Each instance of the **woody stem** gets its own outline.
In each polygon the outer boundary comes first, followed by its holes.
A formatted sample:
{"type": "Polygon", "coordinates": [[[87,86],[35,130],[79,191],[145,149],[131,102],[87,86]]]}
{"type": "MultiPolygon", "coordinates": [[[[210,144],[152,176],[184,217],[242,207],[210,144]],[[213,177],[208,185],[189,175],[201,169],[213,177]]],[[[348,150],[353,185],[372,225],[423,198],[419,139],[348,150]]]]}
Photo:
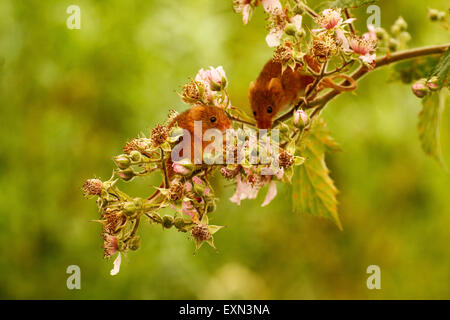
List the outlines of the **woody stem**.
{"type": "MultiPolygon", "coordinates": [[[[383,56],[376,59],[376,64],[374,68],[375,69],[397,62],[413,58],[435,54],[441,54],[445,52],[449,47],[450,43],[447,44],[431,46],[407,50],[402,51],[391,54],[387,54],[383,56]]],[[[310,102],[308,105],[309,108],[319,105],[324,105],[342,92],[337,90],[333,90],[328,93],[310,102]]],[[[362,65],[350,75],[355,81],[361,78],[371,70],[365,65],[362,65]]],[[[340,85],[348,85],[348,82],[345,80],[340,83],[340,85]]]]}

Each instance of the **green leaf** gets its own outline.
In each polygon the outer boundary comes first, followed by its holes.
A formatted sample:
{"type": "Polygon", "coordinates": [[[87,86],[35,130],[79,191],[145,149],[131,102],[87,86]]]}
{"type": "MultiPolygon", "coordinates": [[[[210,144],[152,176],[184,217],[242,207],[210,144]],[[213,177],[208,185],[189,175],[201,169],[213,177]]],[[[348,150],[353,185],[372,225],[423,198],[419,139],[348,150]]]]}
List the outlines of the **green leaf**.
{"type": "Polygon", "coordinates": [[[329,2],[329,3],[327,7],[331,8],[335,7],[342,8],[354,8],[375,3],[378,0],[336,0],[329,2]]]}
{"type": "Polygon", "coordinates": [[[447,93],[445,88],[439,92],[437,91],[427,95],[423,100],[422,105],[422,110],[419,114],[419,124],[418,122],[419,137],[423,151],[437,160],[444,168],[447,172],[447,169],[442,156],[440,142],[440,126],[442,113],[445,105],[446,95],[447,93]]]}
{"type": "Polygon", "coordinates": [[[450,46],[444,54],[441,60],[434,70],[431,75],[431,77],[436,76],[438,79],[438,83],[440,87],[447,87],[449,84],[450,62],[450,46]]]}
{"type": "Polygon", "coordinates": [[[331,219],[335,222],[338,228],[342,230],[342,226],[337,211],[337,201],[336,196],[338,191],[329,175],[329,170],[326,165],[325,160],[325,151],[338,151],[338,147],[335,141],[329,134],[329,132],[323,120],[319,118],[312,123],[309,133],[302,143],[303,147],[300,151],[301,155],[307,159],[304,164],[295,168],[296,172],[293,185],[292,200],[294,212],[304,213],[331,219]]]}

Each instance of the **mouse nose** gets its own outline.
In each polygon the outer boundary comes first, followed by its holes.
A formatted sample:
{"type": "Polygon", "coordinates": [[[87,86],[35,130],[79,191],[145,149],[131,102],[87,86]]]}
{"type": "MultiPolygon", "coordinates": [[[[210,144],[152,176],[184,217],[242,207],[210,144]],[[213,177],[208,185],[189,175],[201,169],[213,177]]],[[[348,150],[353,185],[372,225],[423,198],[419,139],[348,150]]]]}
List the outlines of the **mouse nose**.
{"type": "Polygon", "coordinates": [[[270,129],[272,124],[271,120],[259,120],[258,122],[257,120],[257,125],[259,129],[270,129]]]}

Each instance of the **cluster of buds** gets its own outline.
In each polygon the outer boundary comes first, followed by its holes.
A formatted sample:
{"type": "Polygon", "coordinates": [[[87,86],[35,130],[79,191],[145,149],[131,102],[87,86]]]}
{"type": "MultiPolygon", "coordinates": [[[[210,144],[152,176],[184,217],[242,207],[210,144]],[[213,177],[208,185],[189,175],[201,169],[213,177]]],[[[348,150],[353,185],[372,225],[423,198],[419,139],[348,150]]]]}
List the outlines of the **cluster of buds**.
{"type": "Polygon", "coordinates": [[[180,96],[185,103],[192,105],[204,105],[229,106],[229,98],[226,91],[227,83],[227,78],[224,70],[222,66],[216,68],[212,67],[208,69],[200,69],[194,79],[183,86],[180,96]]]}
{"type": "Polygon", "coordinates": [[[433,22],[444,22],[446,18],[446,12],[437,10],[438,9],[430,9],[432,8],[428,9],[428,18],[433,22]]]}
{"type": "Polygon", "coordinates": [[[438,77],[434,76],[429,79],[423,78],[416,81],[411,87],[411,88],[413,92],[418,98],[422,98],[426,96],[429,92],[434,91],[440,90],[441,88],[439,84],[438,77]]]}

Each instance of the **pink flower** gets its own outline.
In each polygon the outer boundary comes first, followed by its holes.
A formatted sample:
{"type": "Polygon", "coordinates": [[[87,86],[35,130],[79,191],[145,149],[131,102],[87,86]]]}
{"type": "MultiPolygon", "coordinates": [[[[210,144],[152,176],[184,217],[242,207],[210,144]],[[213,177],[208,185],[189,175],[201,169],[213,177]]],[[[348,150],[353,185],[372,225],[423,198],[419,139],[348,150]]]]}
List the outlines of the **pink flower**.
{"type": "Polygon", "coordinates": [[[243,21],[244,24],[247,24],[253,12],[253,8],[251,4],[251,0],[234,0],[233,3],[233,8],[236,13],[242,13],[243,21]]]}
{"type": "Polygon", "coordinates": [[[175,173],[182,175],[187,175],[191,173],[191,170],[190,170],[181,164],[179,163],[172,163],[172,169],[173,169],[175,173]]]}
{"type": "Polygon", "coordinates": [[[277,194],[277,190],[276,183],[273,181],[271,181],[269,185],[269,189],[268,190],[264,201],[261,207],[263,207],[267,205],[275,198],[277,194]]]}
{"type": "Polygon", "coordinates": [[[227,80],[225,72],[222,66],[216,67],[218,68],[211,67],[205,70],[203,68],[199,70],[194,80],[204,84],[205,88],[214,91],[219,91],[226,86],[227,80]]]}
{"type": "Polygon", "coordinates": [[[368,40],[377,41],[376,31],[374,26],[372,25],[367,25],[369,32],[363,34],[362,37],[363,39],[368,40]]]}
{"type": "Polygon", "coordinates": [[[278,10],[280,11],[283,9],[279,0],[262,0],[262,5],[265,11],[270,14],[273,13],[278,10]]]}
{"type": "Polygon", "coordinates": [[[248,199],[255,199],[257,196],[260,189],[265,185],[269,184],[269,188],[262,206],[268,205],[275,197],[277,193],[276,183],[273,180],[273,175],[277,176],[278,179],[281,179],[284,173],[283,169],[280,169],[275,172],[274,173],[272,169],[272,175],[266,175],[266,176],[251,174],[244,180],[241,174],[236,176],[236,190],[234,195],[229,200],[240,206],[241,200],[248,199]],[[253,179],[253,184],[248,180],[253,179]]]}
{"type": "Polygon", "coordinates": [[[318,18],[316,18],[315,22],[321,26],[322,27],[318,29],[314,29],[311,31],[316,33],[337,28],[343,25],[351,23],[355,20],[357,20],[355,18],[351,18],[344,21],[343,20],[341,14],[341,9],[325,9],[318,18]]]}
{"type": "Polygon", "coordinates": [[[203,184],[203,182],[198,176],[194,176],[192,179],[192,181],[196,184],[203,184]]]}
{"type": "Polygon", "coordinates": [[[188,181],[186,181],[184,185],[184,187],[187,192],[191,192],[192,190],[192,184],[188,181]]]}
{"type": "Polygon", "coordinates": [[[376,55],[371,53],[375,50],[376,41],[372,40],[366,39],[363,37],[359,38],[353,37],[355,38],[350,39],[349,44],[354,53],[359,54],[362,61],[368,64],[373,64],[375,60],[376,56],[376,55]]]}
{"type": "Polygon", "coordinates": [[[197,215],[197,211],[196,210],[193,206],[191,202],[192,201],[183,201],[182,204],[182,212],[187,215],[191,217],[192,218],[197,215]]]}
{"type": "Polygon", "coordinates": [[[343,31],[344,30],[338,29],[335,32],[338,43],[341,45],[345,52],[346,51],[350,51],[349,41],[348,40],[343,31]]]}

